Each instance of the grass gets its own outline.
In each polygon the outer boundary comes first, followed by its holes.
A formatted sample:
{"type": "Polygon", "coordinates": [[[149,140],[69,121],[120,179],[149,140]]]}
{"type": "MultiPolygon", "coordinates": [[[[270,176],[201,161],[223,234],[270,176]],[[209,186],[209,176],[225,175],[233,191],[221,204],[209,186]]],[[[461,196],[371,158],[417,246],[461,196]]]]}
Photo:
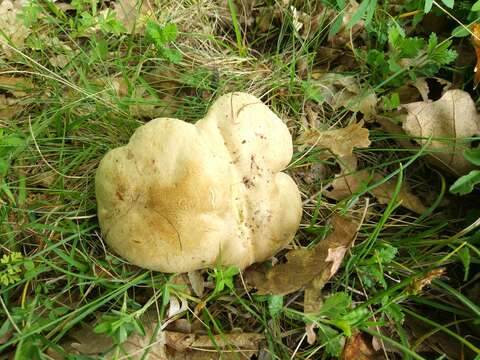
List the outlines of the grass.
{"type": "MultiPolygon", "coordinates": [[[[341,352],[345,338],[357,331],[380,340],[380,354],[389,359],[473,358],[479,355],[479,309],[478,191],[464,197],[453,197],[445,188],[455,179],[426,162],[427,148],[401,148],[397,141],[410,140],[407,136],[389,133],[370,121],[371,148],[354,150],[362,167],[384,173],[384,179],[338,202],[322,197],[322,190],[338,171],[338,161],[323,158],[321,151],[296,151],[290,170],[302,189],[305,213],[293,246],[311,246],[327,236],[326,220],[335,213],[364,218],[355,243],[339,271],[324,288],[324,305],[318,314],[303,313],[303,290],[287,296],[260,296],[243,286],[243,277],[219,268],[202,272],[208,286],[202,298],[193,293],[176,276],[148,271],[128,264],[105,247],[98,225],[93,184],[97,163],[109,149],[125,144],[136,127],[156,116],[176,117],[193,122],[203,117],[213,99],[228,91],[246,91],[260,97],[285,120],[296,137],[313,111],[319,128],[343,127],[364,117],[344,106],[337,108],[325,98],[324,83],[315,79],[315,72],[330,71],[354,76],[358,89],[357,102],[374,91],[380,104],[415,76],[437,76],[452,80],[453,74],[463,74],[463,81],[455,86],[478,96],[472,85],[473,64],[461,69],[447,59],[450,53],[416,54],[414,49],[428,45],[426,19],[413,27],[411,19],[383,2],[361,16],[371,23],[360,30],[360,36],[341,30],[336,36],[346,36],[346,40],[334,46],[327,37],[342,12],[321,13],[317,2],[299,1],[297,15],[279,2],[256,2],[254,7],[232,0],[222,4],[203,0],[156,3],[150,16],[158,25],[174,24],[179,35],[157,41],[140,26],[131,34],[124,23],[101,13],[109,7],[107,3],[80,1],[69,3],[33,2],[23,10],[23,20],[30,34],[22,47],[1,39],[0,76],[24,79],[21,97],[0,81],[0,92],[9,106],[0,107],[0,247],[5,260],[0,263],[0,277],[6,275],[0,291],[0,357],[11,359],[51,359],[50,348],[58,351],[82,324],[97,326],[118,343],[141,326],[141,317],[153,311],[160,325],[183,319],[207,335],[228,334],[236,329],[265,335],[259,359],[325,359],[341,352]],[[399,207],[396,201],[403,180],[431,207],[421,216],[399,207]],[[390,204],[379,204],[369,193],[373,187],[393,178],[397,185],[390,204]],[[168,320],[169,300],[173,297],[186,300],[189,308],[168,320]],[[385,37],[392,22],[409,34],[390,47],[385,37]],[[315,322],[317,341],[308,345],[304,325],[315,322]],[[384,64],[406,58],[414,65],[391,69],[384,64]],[[326,51],[334,47],[343,55],[336,57],[326,51]],[[54,59],[67,59],[62,67],[55,65],[54,59]],[[314,166],[324,171],[315,177],[314,166]],[[402,58],[401,51],[414,55],[402,58]],[[304,174],[314,174],[312,181],[304,174]]],[[[456,2],[453,13],[466,24],[475,20],[456,2]]],[[[451,41],[448,22],[435,49],[451,41]]],[[[403,8],[404,13],[423,8],[420,2],[412,2],[403,8]]],[[[130,9],[141,21],[144,3],[130,9]]],[[[383,109],[381,115],[393,117],[393,111],[383,109]]],[[[445,15],[433,5],[439,17],[445,15]]]]}

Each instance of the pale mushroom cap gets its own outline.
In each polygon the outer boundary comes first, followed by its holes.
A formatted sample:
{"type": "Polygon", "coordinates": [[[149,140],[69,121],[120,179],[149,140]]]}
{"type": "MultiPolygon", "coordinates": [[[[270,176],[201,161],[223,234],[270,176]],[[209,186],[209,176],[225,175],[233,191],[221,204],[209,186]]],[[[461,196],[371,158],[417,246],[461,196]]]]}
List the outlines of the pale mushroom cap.
{"type": "Polygon", "coordinates": [[[232,93],[220,97],[212,106],[205,118],[193,125],[177,119],[162,118],[153,120],[137,129],[127,145],[110,151],[102,160],[96,173],[96,189],[99,222],[106,241],[116,253],[139,266],[164,272],[183,272],[219,265],[235,265],[242,269],[255,262],[266,260],[291,241],[299,225],[302,210],[299,191],[293,180],[282,171],[292,158],[292,141],[287,127],[271,110],[255,97],[244,93],[232,93]]]}

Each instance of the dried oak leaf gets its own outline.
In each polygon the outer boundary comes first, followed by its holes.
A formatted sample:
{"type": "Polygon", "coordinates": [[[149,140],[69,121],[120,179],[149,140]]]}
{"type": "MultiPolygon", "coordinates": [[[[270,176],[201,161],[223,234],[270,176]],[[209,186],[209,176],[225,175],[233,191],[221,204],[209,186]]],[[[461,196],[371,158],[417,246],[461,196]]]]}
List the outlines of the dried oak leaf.
{"type": "MultiPolygon", "coordinates": [[[[337,175],[328,188],[324,191],[324,195],[329,198],[339,201],[347,198],[368,184],[374,182],[379,182],[385,177],[380,174],[376,173],[371,176],[368,170],[360,170],[360,171],[345,175],[341,174],[337,175]]],[[[397,196],[397,201],[401,201],[401,206],[406,208],[416,213],[420,214],[424,213],[427,209],[420,199],[410,191],[409,186],[405,183],[403,183],[397,196]]],[[[369,191],[377,200],[381,204],[387,204],[391,202],[393,194],[396,188],[396,180],[394,179],[382,183],[369,191]]]]}
{"type": "MultiPolygon", "coordinates": [[[[259,345],[264,339],[263,334],[237,332],[227,333],[220,335],[213,335],[213,342],[211,336],[192,333],[183,333],[172,331],[158,331],[155,335],[155,330],[157,323],[156,318],[152,313],[144,317],[142,321],[146,335],[142,336],[136,333],[129,336],[121,346],[121,352],[122,358],[136,360],[144,359],[144,354],[148,348],[148,359],[155,360],[168,360],[189,359],[194,360],[211,359],[248,359],[252,356],[258,354],[259,345]]],[[[61,345],[67,353],[71,355],[101,356],[102,359],[116,359],[117,354],[111,338],[104,334],[96,334],[91,326],[86,326],[69,334],[71,340],[61,345]]],[[[48,352],[54,360],[64,360],[65,356],[50,348],[48,352]]]]}
{"type": "Polygon", "coordinates": [[[366,334],[358,332],[347,339],[340,360],[374,360],[383,358],[381,354],[373,348],[371,340],[367,338],[366,334]]]}
{"type": "Polygon", "coordinates": [[[286,255],[288,262],[275,266],[267,271],[263,271],[252,269],[247,271],[247,282],[258,290],[257,294],[274,294],[285,295],[293,292],[299,289],[313,280],[320,278],[323,283],[332,277],[339,266],[347,249],[351,246],[356,234],[358,223],[352,220],[336,215],[331,219],[331,224],[334,229],[332,233],[311,249],[298,249],[289,251],[286,255]]]}
{"type": "Polygon", "coordinates": [[[365,148],[370,145],[369,134],[369,130],[363,127],[363,121],[358,122],[360,123],[351,124],[344,128],[325,131],[319,131],[315,129],[308,130],[303,133],[296,139],[296,143],[302,148],[313,146],[319,148],[325,148],[330,150],[334,154],[340,157],[351,155],[354,148],[365,148]]]}
{"type": "Polygon", "coordinates": [[[415,140],[423,145],[430,141],[427,148],[438,162],[458,176],[468,173],[473,167],[463,156],[463,150],[470,148],[471,138],[480,134],[480,119],[473,100],[467,92],[458,89],[446,91],[438,101],[425,101],[406,104],[402,106],[408,113],[402,127],[408,135],[419,137],[415,140]]]}
{"type": "Polygon", "coordinates": [[[151,17],[154,13],[154,9],[149,1],[144,1],[140,2],[140,8],[138,5],[138,1],[134,0],[120,0],[114,3],[114,10],[117,20],[124,25],[128,33],[137,33],[141,31],[149,17],[151,17]]]}
{"type": "Polygon", "coordinates": [[[27,78],[22,77],[8,76],[0,76],[0,89],[5,90],[10,93],[17,98],[23,97],[33,90],[34,86],[31,80],[27,78]]]}
{"type": "Polygon", "coordinates": [[[330,105],[334,109],[338,109],[342,107],[354,112],[361,112],[365,118],[369,118],[376,113],[377,98],[373,89],[368,88],[363,84],[355,76],[338,73],[317,71],[314,70],[311,75],[312,79],[311,84],[312,88],[318,92],[323,97],[324,101],[330,105]]]}

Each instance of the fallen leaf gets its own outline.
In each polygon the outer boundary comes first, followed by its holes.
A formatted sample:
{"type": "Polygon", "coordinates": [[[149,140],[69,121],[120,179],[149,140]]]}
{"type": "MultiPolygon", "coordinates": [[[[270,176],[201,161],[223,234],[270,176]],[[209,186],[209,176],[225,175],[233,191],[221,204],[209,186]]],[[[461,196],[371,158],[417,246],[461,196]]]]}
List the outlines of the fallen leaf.
{"type": "MultiPolygon", "coordinates": [[[[148,348],[148,359],[155,360],[166,360],[189,359],[193,360],[210,359],[249,359],[254,355],[258,354],[260,342],[264,340],[264,335],[256,333],[230,332],[219,335],[203,335],[192,333],[187,334],[173,331],[161,331],[155,332],[158,323],[155,315],[151,313],[143,318],[142,322],[146,335],[144,336],[135,333],[129,336],[121,346],[121,352],[122,358],[128,358],[134,360],[141,359],[148,348]]],[[[95,333],[92,326],[86,326],[68,334],[71,340],[61,345],[69,355],[102,356],[101,359],[110,359],[117,358],[116,350],[112,349],[113,345],[112,339],[108,335],[95,333]]],[[[65,360],[61,353],[49,348],[48,353],[54,360],[65,360]]]]}
{"type": "Polygon", "coordinates": [[[7,91],[17,98],[26,96],[33,88],[33,84],[31,80],[27,78],[22,77],[6,76],[0,76],[0,88],[7,91]]]}
{"type": "Polygon", "coordinates": [[[27,28],[19,16],[23,8],[24,4],[29,3],[19,0],[4,0],[0,2],[0,29],[2,30],[0,33],[0,46],[7,58],[13,58],[16,53],[11,47],[12,46],[21,51],[24,47],[26,37],[27,38],[31,31],[28,27],[27,28]]]}
{"type": "MultiPolygon", "coordinates": [[[[341,174],[337,175],[331,184],[324,192],[326,197],[339,201],[347,198],[361,189],[372,183],[381,181],[384,177],[380,174],[376,173],[372,176],[368,170],[361,170],[347,175],[341,174]]],[[[397,196],[397,201],[400,201],[401,206],[406,208],[418,214],[424,213],[427,209],[420,199],[416,195],[412,194],[407,183],[403,183],[397,196]]],[[[377,200],[381,204],[388,204],[392,201],[392,196],[396,188],[396,179],[391,179],[381,184],[370,190],[370,192],[377,200]]]]}
{"type": "Polygon", "coordinates": [[[364,333],[358,332],[347,339],[340,360],[368,360],[381,359],[382,357],[378,353],[373,347],[371,342],[364,333]]]}
{"type": "Polygon", "coordinates": [[[307,335],[307,342],[310,346],[311,345],[315,344],[317,338],[314,328],[315,330],[316,325],[314,323],[310,323],[305,326],[305,330],[307,335]]]}
{"type": "Polygon", "coordinates": [[[318,313],[323,305],[323,299],[324,297],[322,291],[327,281],[325,276],[321,274],[308,283],[305,288],[303,306],[305,314],[318,313]]]}
{"type": "Polygon", "coordinates": [[[468,173],[474,167],[463,156],[463,151],[470,148],[471,138],[480,134],[479,116],[476,110],[475,103],[467,92],[460,90],[448,90],[438,101],[425,101],[406,104],[401,106],[409,112],[403,124],[403,128],[407,134],[423,139],[416,139],[417,142],[423,145],[430,141],[427,147],[433,157],[440,161],[444,166],[458,176],[468,173]]]}
{"type": "Polygon", "coordinates": [[[50,64],[55,67],[58,67],[63,69],[70,61],[70,60],[66,55],[60,54],[49,58],[49,60],[50,64]]]}
{"type": "Polygon", "coordinates": [[[186,300],[182,297],[179,302],[179,300],[176,296],[172,295],[170,295],[169,302],[169,306],[168,313],[167,317],[170,318],[174,316],[187,310],[188,310],[188,304],[186,300]]]}
{"type": "MultiPolygon", "coordinates": [[[[334,46],[338,47],[349,43],[359,36],[361,32],[364,28],[364,21],[362,20],[356,22],[353,26],[349,27],[349,23],[354,15],[357,13],[359,6],[358,2],[354,0],[350,0],[342,10],[341,13],[342,19],[342,23],[340,29],[334,35],[329,37],[330,43],[334,46]]],[[[330,17],[335,19],[341,14],[334,14],[330,17]]]]}
{"type": "Polygon", "coordinates": [[[444,268],[436,268],[438,269],[434,269],[429,272],[424,276],[414,279],[412,283],[409,286],[409,292],[410,292],[415,295],[420,294],[424,288],[425,287],[431,284],[432,281],[440,277],[444,276],[446,269],[444,268]]]}
{"type": "Polygon", "coordinates": [[[196,295],[201,298],[203,295],[205,286],[205,282],[201,271],[197,269],[197,271],[188,272],[188,276],[192,289],[195,294],[196,295]]]}
{"type": "MultiPolygon", "coordinates": [[[[149,315],[144,320],[145,337],[135,333],[129,336],[125,342],[121,345],[122,354],[133,360],[142,360],[145,349],[149,350],[149,359],[156,360],[168,360],[165,351],[165,333],[160,331],[153,337],[155,329],[157,323],[153,315],[149,315]]],[[[68,334],[71,340],[61,344],[66,353],[70,355],[80,355],[93,356],[102,354],[102,359],[112,359],[116,358],[116,350],[110,351],[114,345],[112,339],[108,335],[95,333],[92,326],[85,326],[75,331],[72,331],[68,334]]],[[[66,358],[59,352],[50,348],[47,353],[55,360],[66,360],[66,358]]]]}
{"type": "Polygon", "coordinates": [[[344,128],[324,131],[320,131],[315,129],[305,131],[296,139],[296,143],[302,148],[313,146],[319,148],[325,148],[330,150],[334,154],[340,157],[351,155],[354,148],[365,148],[370,145],[369,134],[369,130],[363,127],[363,120],[358,123],[352,124],[344,128]]]}
{"type": "Polygon", "coordinates": [[[323,97],[324,101],[330,105],[335,110],[342,107],[354,112],[361,112],[367,119],[376,113],[377,98],[373,89],[369,89],[354,76],[331,72],[314,72],[312,75],[311,87],[315,90],[323,97]]]}
{"type": "Polygon", "coordinates": [[[11,97],[6,97],[5,94],[0,94],[0,120],[10,120],[13,118],[25,108],[19,104],[17,100],[11,97]]]}
{"type": "Polygon", "coordinates": [[[153,16],[154,10],[149,1],[144,1],[140,2],[140,7],[138,6],[139,2],[135,0],[121,0],[114,2],[114,11],[116,15],[116,19],[122,24],[123,24],[129,34],[133,33],[137,33],[142,30],[142,29],[149,17],[153,16]]]}
{"type": "Polygon", "coordinates": [[[342,248],[347,249],[351,246],[355,236],[358,224],[354,221],[334,214],[330,223],[334,228],[333,232],[311,249],[298,249],[290,251],[286,254],[287,262],[282,264],[277,265],[266,271],[261,271],[253,269],[246,274],[247,282],[257,289],[259,294],[272,294],[285,295],[294,292],[318,277],[324,283],[330,279],[332,275],[332,269],[338,266],[338,262],[342,259],[330,256],[331,261],[326,261],[330,254],[335,253],[339,256],[342,248]]]}

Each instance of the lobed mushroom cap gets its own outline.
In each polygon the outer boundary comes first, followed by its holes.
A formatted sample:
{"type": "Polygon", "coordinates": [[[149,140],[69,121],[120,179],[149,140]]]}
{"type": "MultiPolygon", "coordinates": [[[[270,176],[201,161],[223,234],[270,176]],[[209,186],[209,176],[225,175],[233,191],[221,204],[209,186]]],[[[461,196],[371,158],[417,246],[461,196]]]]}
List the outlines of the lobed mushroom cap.
{"type": "Polygon", "coordinates": [[[231,93],[221,97],[213,104],[205,117],[193,125],[177,119],[163,118],[155,119],[137,129],[126,146],[114,149],[107,153],[100,163],[95,179],[99,221],[105,240],[114,251],[132,263],[145,268],[166,272],[184,272],[219,265],[233,265],[242,269],[255,262],[266,260],[291,241],[299,225],[302,212],[300,194],[294,181],[286,174],[281,172],[290,162],[293,150],[291,137],[286,126],[270,109],[254,96],[243,93],[231,93]]]}

